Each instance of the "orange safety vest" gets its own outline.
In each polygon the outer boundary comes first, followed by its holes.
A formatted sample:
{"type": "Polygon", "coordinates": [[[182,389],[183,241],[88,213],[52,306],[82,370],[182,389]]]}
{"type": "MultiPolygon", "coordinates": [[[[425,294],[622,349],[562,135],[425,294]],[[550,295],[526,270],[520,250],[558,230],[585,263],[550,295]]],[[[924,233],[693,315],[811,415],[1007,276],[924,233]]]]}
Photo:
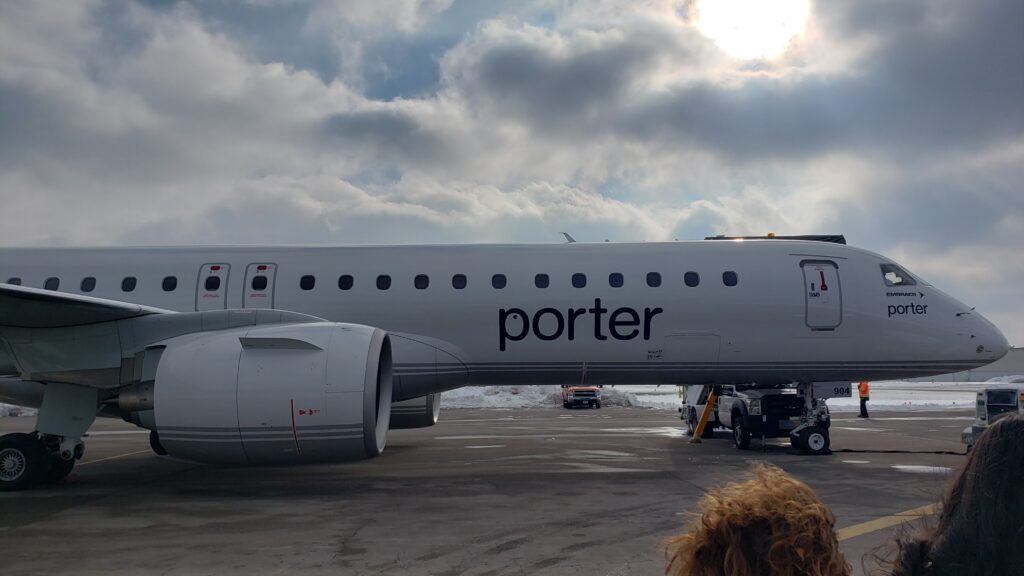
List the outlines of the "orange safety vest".
{"type": "Polygon", "coordinates": [[[858,390],[860,398],[865,398],[869,396],[869,385],[867,381],[863,381],[858,384],[858,390]]]}

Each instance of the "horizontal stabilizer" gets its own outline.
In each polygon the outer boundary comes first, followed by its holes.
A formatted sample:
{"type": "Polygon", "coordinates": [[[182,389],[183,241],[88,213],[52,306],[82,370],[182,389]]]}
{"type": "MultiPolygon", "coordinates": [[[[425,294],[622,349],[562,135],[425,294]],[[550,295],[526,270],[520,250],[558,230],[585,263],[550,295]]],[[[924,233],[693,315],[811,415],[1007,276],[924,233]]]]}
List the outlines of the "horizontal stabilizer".
{"type": "Polygon", "coordinates": [[[173,312],[165,310],[117,301],[0,283],[0,327],[37,328],[52,328],[78,326],[125,319],[151,314],[164,314],[173,312]]]}

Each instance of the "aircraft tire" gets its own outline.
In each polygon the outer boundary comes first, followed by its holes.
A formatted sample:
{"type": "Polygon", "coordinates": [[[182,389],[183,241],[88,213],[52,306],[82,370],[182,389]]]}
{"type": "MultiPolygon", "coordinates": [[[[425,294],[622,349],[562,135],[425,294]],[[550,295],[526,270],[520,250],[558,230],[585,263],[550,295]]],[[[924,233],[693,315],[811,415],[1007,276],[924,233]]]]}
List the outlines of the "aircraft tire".
{"type": "Polygon", "coordinates": [[[830,439],[828,431],[824,428],[819,426],[812,426],[801,431],[799,438],[799,448],[804,454],[811,455],[823,455],[830,454],[830,439]]]}
{"type": "Polygon", "coordinates": [[[73,458],[68,460],[58,459],[52,461],[48,470],[42,480],[41,484],[54,484],[59,482],[69,475],[75,466],[76,460],[73,458]]]}
{"type": "Polygon", "coordinates": [[[15,433],[0,436],[0,491],[15,491],[27,489],[37,485],[49,468],[49,460],[44,446],[35,434],[15,433]]]}

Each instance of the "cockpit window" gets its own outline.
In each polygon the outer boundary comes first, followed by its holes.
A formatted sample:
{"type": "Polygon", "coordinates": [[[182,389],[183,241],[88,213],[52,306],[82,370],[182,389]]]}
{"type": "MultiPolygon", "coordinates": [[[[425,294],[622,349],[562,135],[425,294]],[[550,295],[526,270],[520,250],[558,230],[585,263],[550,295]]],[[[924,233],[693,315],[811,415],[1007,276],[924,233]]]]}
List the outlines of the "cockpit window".
{"type": "Polygon", "coordinates": [[[881,264],[880,266],[885,285],[890,287],[897,286],[909,286],[917,284],[916,280],[905,271],[896,265],[888,264],[881,264]]]}

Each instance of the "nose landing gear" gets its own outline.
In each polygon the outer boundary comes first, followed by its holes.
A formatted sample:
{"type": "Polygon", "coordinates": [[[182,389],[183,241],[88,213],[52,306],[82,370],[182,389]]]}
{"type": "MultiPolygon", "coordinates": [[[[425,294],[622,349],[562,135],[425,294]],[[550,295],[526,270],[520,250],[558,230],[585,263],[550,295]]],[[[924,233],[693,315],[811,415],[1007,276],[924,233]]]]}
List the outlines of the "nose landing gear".
{"type": "MultiPolygon", "coordinates": [[[[790,439],[792,446],[804,454],[813,455],[825,455],[830,454],[830,437],[829,433],[830,417],[824,398],[831,395],[820,392],[815,398],[814,385],[810,383],[800,383],[797,387],[799,397],[804,401],[804,411],[800,425],[791,432],[790,439]]],[[[849,383],[835,383],[839,386],[833,386],[837,391],[834,395],[839,396],[843,392],[849,396],[849,383]]],[[[832,383],[821,383],[831,386],[832,383]]]]}

